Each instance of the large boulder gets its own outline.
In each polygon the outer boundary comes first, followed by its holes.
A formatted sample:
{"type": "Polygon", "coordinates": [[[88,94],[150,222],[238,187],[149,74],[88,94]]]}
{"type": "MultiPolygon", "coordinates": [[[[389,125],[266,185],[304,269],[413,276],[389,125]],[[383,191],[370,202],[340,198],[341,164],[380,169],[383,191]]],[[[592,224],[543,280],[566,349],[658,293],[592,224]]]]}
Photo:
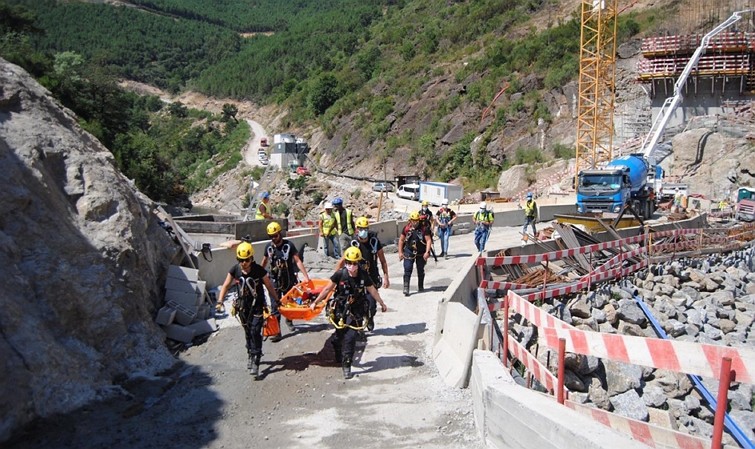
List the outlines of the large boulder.
{"type": "Polygon", "coordinates": [[[164,344],[165,335],[153,322],[153,315],[160,303],[165,272],[177,252],[177,246],[171,241],[152,212],[153,205],[116,168],[112,154],[93,137],[78,126],[75,116],[56,102],[47,91],[21,69],[0,58],[0,165],[4,170],[0,182],[0,304],[0,358],[4,361],[0,390],[0,442],[8,439],[12,432],[35,418],[70,411],[111,390],[115,379],[123,379],[135,373],[155,373],[171,367],[175,360],[164,344]]]}

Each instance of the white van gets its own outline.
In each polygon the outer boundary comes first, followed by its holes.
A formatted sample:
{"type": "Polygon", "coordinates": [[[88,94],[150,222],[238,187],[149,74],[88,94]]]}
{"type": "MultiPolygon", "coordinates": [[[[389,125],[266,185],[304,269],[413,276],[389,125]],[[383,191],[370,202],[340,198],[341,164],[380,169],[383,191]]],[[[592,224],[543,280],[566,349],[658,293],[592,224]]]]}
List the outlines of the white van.
{"type": "Polygon", "coordinates": [[[397,196],[407,199],[414,200],[419,200],[420,186],[417,184],[403,184],[398,188],[397,192],[397,196]]]}

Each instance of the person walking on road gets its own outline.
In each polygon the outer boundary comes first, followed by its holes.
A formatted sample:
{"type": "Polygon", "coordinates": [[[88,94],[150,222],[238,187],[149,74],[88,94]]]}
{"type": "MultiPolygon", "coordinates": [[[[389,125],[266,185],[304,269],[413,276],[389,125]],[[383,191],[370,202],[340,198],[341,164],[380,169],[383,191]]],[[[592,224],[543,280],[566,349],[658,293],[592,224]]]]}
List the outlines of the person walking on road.
{"type": "Polygon", "coordinates": [[[221,304],[225,301],[225,297],[233,283],[238,291],[231,308],[231,315],[238,318],[245,332],[246,346],[248,357],[247,369],[254,378],[258,379],[260,361],[262,354],[262,329],[264,321],[263,312],[267,308],[263,286],[267,289],[272,305],[280,301],[266,270],[260,265],[254,262],[254,250],[251,244],[243,241],[236,249],[236,254],[238,263],[231,267],[219,292],[219,300],[221,304]]]}
{"type": "MultiPolygon", "coordinates": [[[[282,229],[279,223],[274,221],[268,224],[267,233],[271,240],[266,246],[261,266],[266,267],[270,262],[270,275],[278,297],[282,298],[287,293],[298,283],[297,269],[301,272],[305,283],[310,281],[308,273],[300,257],[297,249],[293,243],[282,237],[282,229]]],[[[281,315],[277,303],[272,303],[272,312],[280,324],[281,315]]],[[[285,319],[289,331],[295,331],[293,320],[285,319]]],[[[279,333],[271,337],[272,342],[280,341],[283,336],[279,333]]]]}
{"type": "MultiPolygon", "coordinates": [[[[360,263],[360,267],[369,273],[374,285],[376,289],[385,288],[389,288],[390,284],[388,270],[388,265],[383,250],[383,246],[375,232],[369,230],[369,222],[367,218],[363,216],[356,219],[356,239],[352,240],[351,246],[359,248],[362,256],[360,263]],[[379,263],[382,269],[383,276],[381,278],[378,268],[379,263]]],[[[377,302],[368,291],[367,298],[369,304],[366,327],[368,331],[374,330],[374,317],[376,313],[377,302]]],[[[343,268],[346,261],[345,257],[342,257],[336,266],[336,270],[343,268]]]]}
{"type": "Polygon", "coordinates": [[[351,210],[343,207],[343,201],[341,197],[337,197],[331,202],[335,209],[334,214],[336,221],[336,225],[338,236],[339,247],[342,252],[351,245],[351,241],[354,239],[355,225],[351,210]]]}
{"type": "Polygon", "coordinates": [[[273,219],[271,206],[270,203],[270,194],[267,190],[259,194],[260,202],[257,207],[255,216],[255,220],[273,219]]]}
{"type": "Polygon", "coordinates": [[[340,249],[337,237],[337,226],[332,204],[329,202],[324,203],[324,210],[320,216],[319,224],[318,224],[321,237],[323,238],[323,244],[324,254],[329,257],[340,258],[340,249]]]}
{"type": "Polygon", "coordinates": [[[443,198],[441,207],[435,215],[435,222],[439,239],[441,243],[441,252],[440,256],[448,259],[449,255],[448,250],[450,237],[452,234],[452,226],[457,217],[456,213],[448,207],[448,200],[443,198]]]}
{"type": "Polygon", "coordinates": [[[344,251],[345,267],[338,270],[330,277],[330,281],[324,288],[310,306],[313,310],[335,289],[334,293],[327,306],[327,314],[331,323],[335,328],[335,333],[332,341],[337,363],[341,363],[345,380],[351,378],[351,367],[357,338],[360,330],[365,327],[367,306],[367,294],[371,295],[381,306],[381,311],[386,313],[387,307],[373,283],[369,273],[359,266],[362,256],[359,248],[351,246],[344,251]]]}
{"type": "Polygon", "coordinates": [[[526,201],[524,209],[525,217],[525,222],[522,231],[522,244],[525,244],[527,240],[527,230],[528,226],[531,226],[533,238],[537,239],[537,233],[535,224],[537,220],[537,205],[533,198],[533,194],[531,192],[527,192],[526,201]]]}
{"type": "Polygon", "coordinates": [[[426,263],[430,256],[430,252],[432,245],[432,239],[428,229],[422,225],[419,212],[415,211],[410,214],[409,221],[400,235],[398,244],[399,260],[403,262],[404,273],[403,278],[403,292],[404,296],[409,296],[410,292],[410,281],[414,266],[416,263],[418,278],[418,292],[424,292],[424,271],[426,263]]]}
{"type": "Polygon", "coordinates": [[[487,209],[487,205],[484,201],[480,203],[480,208],[473,216],[473,221],[475,225],[474,241],[477,249],[480,254],[484,251],[494,220],[494,213],[490,210],[487,209]]]}

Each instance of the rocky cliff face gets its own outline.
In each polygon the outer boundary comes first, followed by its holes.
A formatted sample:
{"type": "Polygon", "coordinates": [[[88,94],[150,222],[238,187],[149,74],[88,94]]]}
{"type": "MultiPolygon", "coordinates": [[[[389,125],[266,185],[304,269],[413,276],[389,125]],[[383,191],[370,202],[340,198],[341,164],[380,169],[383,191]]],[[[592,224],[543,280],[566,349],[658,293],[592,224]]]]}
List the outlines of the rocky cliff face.
{"type": "Polygon", "coordinates": [[[151,211],[151,203],[116,168],[111,153],[77,125],[75,116],[56,102],[49,93],[20,68],[0,59],[0,193],[0,309],[0,356],[3,366],[0,388],[0,441],[6,440],[12,432],[33,419],[71,410],[114,389],[113,382],[138,373],[152,374],[170,367],[175,361],[164,345],[164,334],[153,322],[153,314],[160,302],[165,270],[178,251],[151,211]]]}

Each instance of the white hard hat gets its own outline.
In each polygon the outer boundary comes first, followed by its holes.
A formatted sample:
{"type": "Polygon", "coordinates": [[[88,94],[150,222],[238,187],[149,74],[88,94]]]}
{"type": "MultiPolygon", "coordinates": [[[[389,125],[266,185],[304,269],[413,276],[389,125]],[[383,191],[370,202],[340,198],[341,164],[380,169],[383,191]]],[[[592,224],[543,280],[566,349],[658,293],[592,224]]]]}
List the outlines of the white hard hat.
{"type": "Polygon", "coordinates": [[[448,199],[443,199],[441,205],[445,206],[449,204],[449,203],[448,199]]]}
{"type": "Polygon", "coordinates": [[[480,209],[486,209],[487,204],[486,203],[485,201],[484,201],[480,203],[480,209]]]}
{"type": "Polygon", "coordinates": [[[332,209],[333,207],[332,203],[328,201],[324,203],[324,209],[332,209]]]}

